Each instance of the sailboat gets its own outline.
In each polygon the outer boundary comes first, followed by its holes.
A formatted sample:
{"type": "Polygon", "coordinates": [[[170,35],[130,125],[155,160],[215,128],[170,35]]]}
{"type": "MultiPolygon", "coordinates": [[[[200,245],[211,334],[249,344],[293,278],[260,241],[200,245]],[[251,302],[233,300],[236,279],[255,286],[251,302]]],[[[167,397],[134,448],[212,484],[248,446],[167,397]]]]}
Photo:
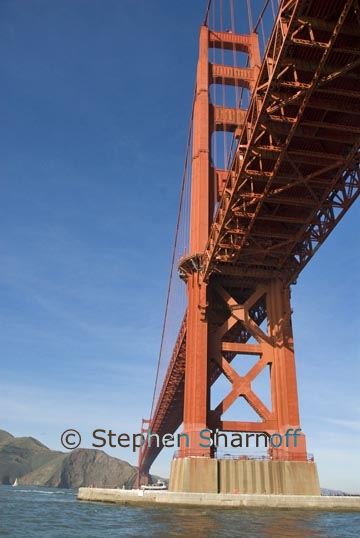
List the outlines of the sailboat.
{"type": "Polygon", "coordinates": [[[16,478],[12,486],[14,486],[12,487],[18,486],[18,479],[16,478]]]}

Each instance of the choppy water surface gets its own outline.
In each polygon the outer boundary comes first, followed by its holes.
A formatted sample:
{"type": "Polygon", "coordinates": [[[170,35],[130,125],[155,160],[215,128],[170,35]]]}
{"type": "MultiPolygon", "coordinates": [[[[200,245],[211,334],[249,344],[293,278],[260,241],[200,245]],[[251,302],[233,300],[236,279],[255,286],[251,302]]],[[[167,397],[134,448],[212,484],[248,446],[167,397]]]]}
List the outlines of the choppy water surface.
{"type": "Polygon", "coordinates": [[[76,498],[77,491],[44,488],[0,486],[0,537],[33,538],[37,537],[60,538],[74,537],[81,538],[153,537],[204,537],[291,538],[360,538],[360,513],[341,513],[268,509],[264,510],[252,509],[237,509],[233,510],[165,507],[149,508],[79,502],[76,498]]]}

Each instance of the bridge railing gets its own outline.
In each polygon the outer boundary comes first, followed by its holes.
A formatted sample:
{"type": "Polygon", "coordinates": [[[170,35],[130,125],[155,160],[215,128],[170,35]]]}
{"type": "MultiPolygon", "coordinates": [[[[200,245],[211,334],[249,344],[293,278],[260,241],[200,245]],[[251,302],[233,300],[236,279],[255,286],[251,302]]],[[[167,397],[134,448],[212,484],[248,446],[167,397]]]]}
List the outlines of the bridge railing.
{"type": "MultiPolygon", "coordinates": [[[[249,454],[251,453],[241,454],[233,454],[228,452],[220,451],[214,451],[213,457],[218,460],[237,460],[246,461],[250,460],[271,461],[273,460],[276,461],[280,459],[283,461],[303,461],[314,462],[314,455],[311,453],[297,453],[277,454],[277,457],[275,458],[269,453],[257,453],[249,454]]],[[[178,450],[173,453],[173,459],[177,458],[182,457],[180,451],[178,450]]],[[[203,457],[191,453],[186,456],[189,457],[203,457]]]]}

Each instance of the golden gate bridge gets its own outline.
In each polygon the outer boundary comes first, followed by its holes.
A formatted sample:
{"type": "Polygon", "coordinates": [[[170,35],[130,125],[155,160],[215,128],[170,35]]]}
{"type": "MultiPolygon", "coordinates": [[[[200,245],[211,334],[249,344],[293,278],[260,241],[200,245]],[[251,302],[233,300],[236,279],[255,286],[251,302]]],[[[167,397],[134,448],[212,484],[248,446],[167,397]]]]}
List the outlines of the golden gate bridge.
{"type": "MultiPolygon", "coordinates": [[[[170,488],[177,491],[228,491],[234,484],[245,492],[256,492],[244,478],[226,481],[226,466],[217,465],[213,448],[199,447],[199,433],[204,429],[226,432],[253,432],[284,435],[289,428],[298,429],[300,424],[291,318],[290,287],[359,194],[360,98],[360,9],[358,0],[243,0],[210,0],[200,30],[198,63],[164,323],[150,419],[143,420],[142,431],[162,435],[176,432],[181,425],[191,441],[180,448],[170,474],[170,488]],[[241,398],[257,415],[257,420],[226,419],[226,413],[241,398]],[[271,397],[267,403],[254,390],[255,381],[266,370],[271,397]],[[221,376],[228,380],[230,391],[217,402],[212,389],[221,376]],[[255,362],[245,374],[237,371],[234,358],[251,356],[255,362]]],[[[319,493],[316,467],[307,454],[305,434],[301,434],[297,446],[271,448],[271,459],[265,468],[255,470],[254,483],[266,484],[270,493],[319,493]],[[288,478],[278,478],[286,475],[289,463],[292,467],[288,478]],[[306,476],[307,485],[302,484],[299,475],[306,476]]],[[[147,481],[150,468],[163,446],[145,443],[139,453],[139,484],[147,481]]]]}

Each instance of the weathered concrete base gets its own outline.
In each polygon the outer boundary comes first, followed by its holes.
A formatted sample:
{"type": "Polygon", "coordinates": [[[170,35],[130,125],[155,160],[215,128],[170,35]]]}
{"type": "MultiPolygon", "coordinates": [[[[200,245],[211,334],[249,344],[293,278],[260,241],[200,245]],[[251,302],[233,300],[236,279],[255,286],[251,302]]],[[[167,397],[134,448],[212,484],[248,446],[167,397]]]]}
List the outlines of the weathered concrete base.
{"type": "Polygon", "coordinates": [[[169,485],[169,491],[176,492],[218,493],[218,460],[211,458],[196,458],[186,457],[184,458],[177,458],[172,460],[171,465],[169,485]]]}
{"type": "Polygon", "coordinates": [[[169,491],[176,492],[223,493],[264,494],[287,495],[320,495],[320,488],[316,464],[312,462],[287,461],[249,460],[218,460],[210,458],[177,458],[172,461],[170,474],[169,491]]]}
{"type": "Polygon", "coordinates": [[[79,488],[78,499],[84,501],[118,503],[116,504],[145,506],[154,505],[171,505],[197,507],[243,508],[276,508],[307,509],[331,511],[360,511],[360,497],[311,496],[303,495],[260,495],[238,494],[180,493],[165,491],[153,491],[89,488],[79,488]]]}
{"type": "Polygon", "coordinates": [[[234,493],[235,489],[238,493],[257,494],[307,495],[320,495],[320,486],[315,462],[285,461],[238,460],[219,460],[219,493],[234,493]]]}

